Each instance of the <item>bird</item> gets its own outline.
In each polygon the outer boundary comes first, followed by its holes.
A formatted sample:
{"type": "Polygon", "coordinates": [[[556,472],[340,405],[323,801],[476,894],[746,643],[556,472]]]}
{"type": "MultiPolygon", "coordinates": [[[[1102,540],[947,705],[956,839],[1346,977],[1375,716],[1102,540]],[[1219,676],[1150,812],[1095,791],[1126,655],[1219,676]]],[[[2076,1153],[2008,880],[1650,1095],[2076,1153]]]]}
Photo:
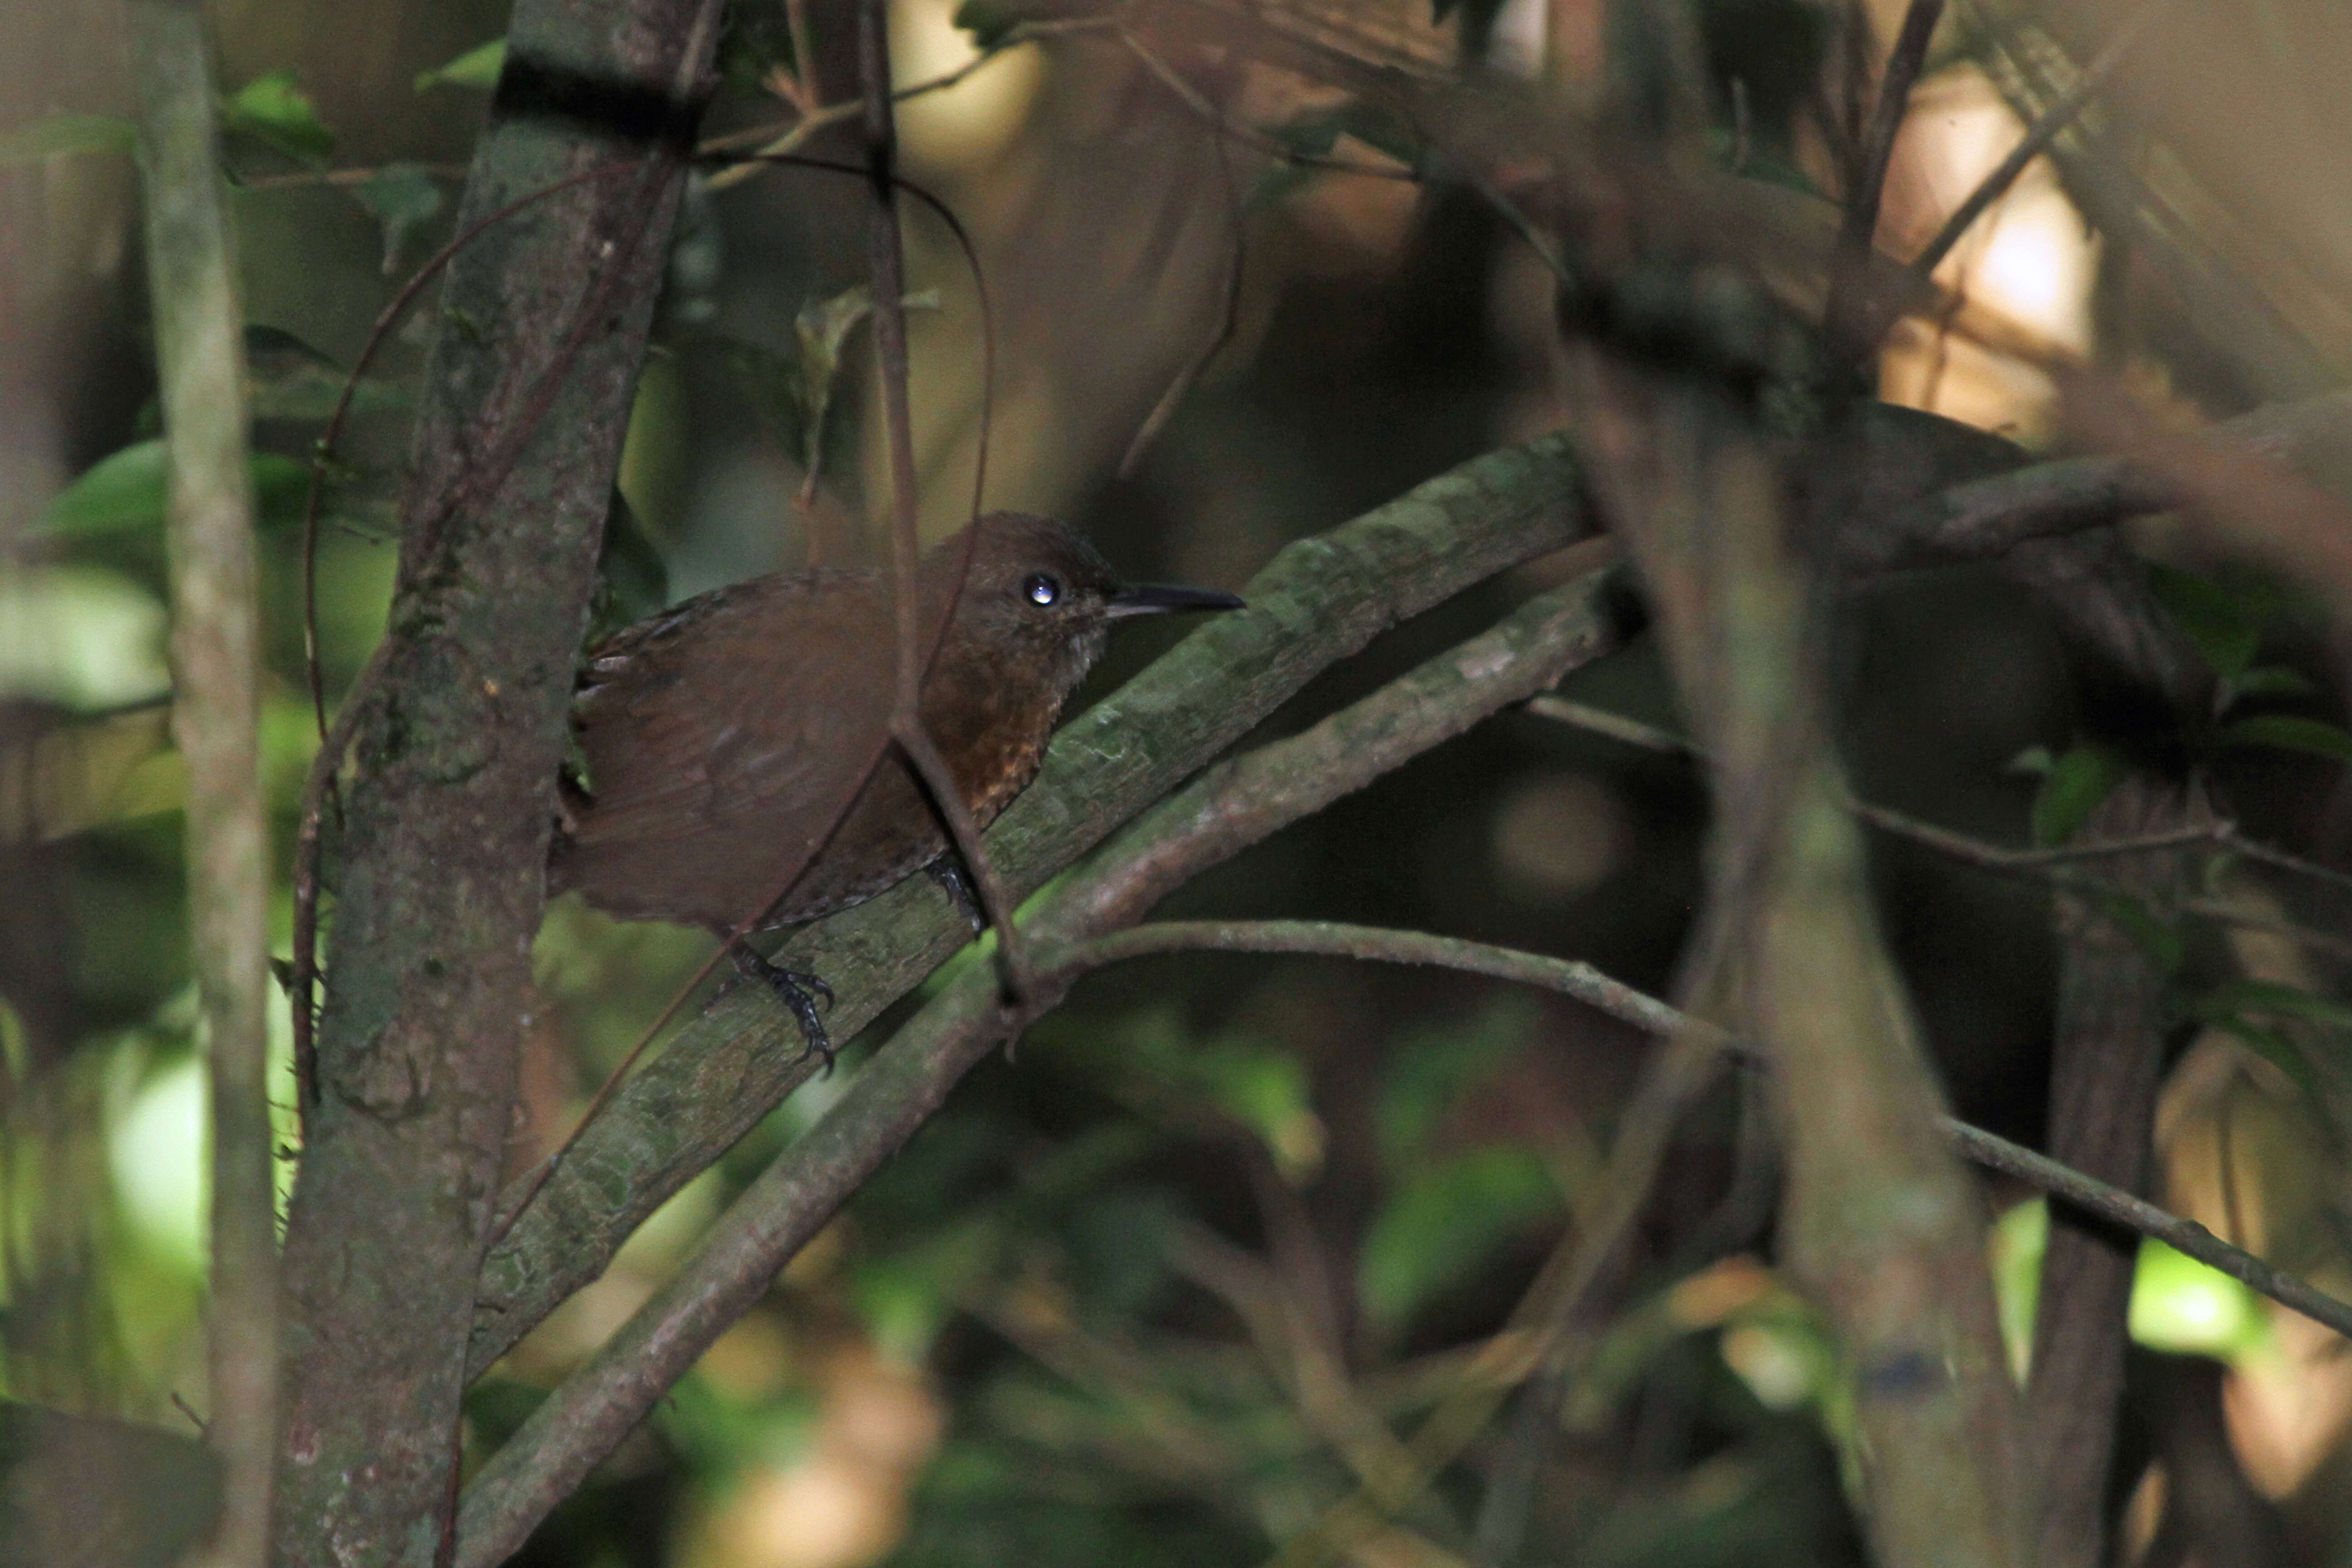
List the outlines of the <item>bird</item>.
{"type": "MultiPolygon", "coordinates": [[[[574,689],[571,756],[562,773],[547,872],[549,895],[576,891],[589,905],[621,919],[698,925],[721,938],[739,969],[767,982],[798,1021],[810,1050],[830,1064],[834,1051],[815,1003],[832,994],[821,977],[776,966],[745,941],[747,933],[814,921],[871,898],[928,868],[980,930],[979,912],[937,812],[888,734],[898,663],[890,578],[872,570],[822,568],[773,574],[707,592],[616,633],[588,649],[574,689]]],[[[1122,582],[1082,535],[1053,518],[999,510],[931,547],[915,573],[923,648],[937,645],[916,710],[976,825],[989,823],[1033,780],[1062,708],[1102,652],[1112,622],[1147,614],[1244,609],[1240,597],[1213,589],[1122,582]]]]}

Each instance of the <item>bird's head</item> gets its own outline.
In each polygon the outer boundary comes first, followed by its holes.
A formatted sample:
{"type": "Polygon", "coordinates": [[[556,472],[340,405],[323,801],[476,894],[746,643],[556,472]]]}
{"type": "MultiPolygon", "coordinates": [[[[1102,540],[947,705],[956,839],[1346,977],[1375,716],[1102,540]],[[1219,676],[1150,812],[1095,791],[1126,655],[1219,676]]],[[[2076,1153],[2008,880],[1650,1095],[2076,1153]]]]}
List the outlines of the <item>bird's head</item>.
{"type": "Polygon", "coordinates": [[[1224,592],[1174,585],[1122,584],[1092,545],[1067,526],[1046,517],[999,511],[980,519],[975,541],[960,532],[935,545],[922,562],[926,605],[938,604],[962,581],[955,597],[953,635],[1045,676],[1054,689],[1066,693],[1081,680],[1100,653],[1110,622],[1133,616],[1194,610],[1226,610],[1244,607],[1242,599],[1224,592]]]}

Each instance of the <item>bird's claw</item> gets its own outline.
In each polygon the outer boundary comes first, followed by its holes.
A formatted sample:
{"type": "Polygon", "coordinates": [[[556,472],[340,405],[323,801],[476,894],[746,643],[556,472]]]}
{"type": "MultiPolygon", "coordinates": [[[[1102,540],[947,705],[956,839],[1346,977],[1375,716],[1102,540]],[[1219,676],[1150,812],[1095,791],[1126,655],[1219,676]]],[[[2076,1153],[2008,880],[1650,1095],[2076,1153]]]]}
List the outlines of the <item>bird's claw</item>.
{"type": "Polygon", "coordinates": [[[830,986],[814,973],[792,971],[775,963],[744,944],[739,944],[730,952],[738,970],[764,983],[793,1016],[803,1036],[806,1047],[796,1062],[816,1056],[825,1075],[832,1073],[836,1053],[818,1011],[818,997],[829,1011],[836,999],[830,986]]]}

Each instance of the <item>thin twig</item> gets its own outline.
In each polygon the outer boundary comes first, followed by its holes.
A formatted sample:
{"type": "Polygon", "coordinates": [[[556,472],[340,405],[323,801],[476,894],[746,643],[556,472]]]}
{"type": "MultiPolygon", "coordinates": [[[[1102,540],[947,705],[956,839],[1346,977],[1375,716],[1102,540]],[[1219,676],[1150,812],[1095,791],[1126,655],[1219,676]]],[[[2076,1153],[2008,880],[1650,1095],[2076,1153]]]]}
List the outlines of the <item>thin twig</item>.
{"type": "Polygon", "coordinates": [[[2337,1332],[2352,1337],[2352,1306],[2213,1236],[2208,1228],[1971,1125],[1948,1118],[1944,1128],[1967,1157],[1988,1168],[2001,1171],[2101,1218],[2156,1240],[2246,1285],[2253,1291],[2337,1332]]]}
{"type": "Polygon", "coordinates": [[[1929,45],[1946,0],[1912,0],[1884,68],[1871,120],[1861,150],[1853,188],[1846,193],[1845,212],[1837,244],[1831,297],[1824,311],[1824,328],[1833,350],[1859,363],[1874,349],[1879,329],[1874,300],[1865,297],[1885,182],[1912,89],[1923,68],[1929,45]]]}
{"type": "Polygon", "coordinates": [[[807,25],[806,0],[786,0],[787,36],[793,53],[793,70],[792,74],[793,101],[804,111],[814,110],[821,102],[821,87],[816,68],[813,40],[807,25]]]}
{"type": "Polygon", "coordinates": [[[1420,176],[1414,170],[1398,163],[1381,163],[1299,152],[1255,128],[1232,121],[1178,71],[1122,24],[1114,29],[1118,40],[1180,103],[1210,124],[1218,133],[1292,166],[1408,183],[1416,182],[1420,176]]]}
{"type": "MultiPolygon", "coordinates": [[[[857,35],[872,208],[868,233],[875,334],[891,484],[892,593],[898,658],[889,733],[921,781],[971,878],[988,921],[998,935],[996,963],[1008,997],[1017,1003],[1029,994],[1028,972],[1008,899],[952,773],[926,731],[919,712],[926,663],[919,624],[918,487],[911,426],[903,247],[897,204],[895,108],[892,102],[887,12],[882,0],[859,0],[857,35]]],[[[967,530],[961,581],[968,579],[980,530],[967,530]]]]}
{"type": "MultiPolygon", "coordinates": [[[[793,153],[824,129],[863,117],[866,100],[862,97],[830,105],[794,101],[800,115],[790,126],[758,126],[708,138],[698,146],[698,155],[706,156],[755,147],[760,156],[793,153]]],[[[903,103],[957,86],[999,57],[1013,49],[1059,36],[1115,26],[1111,17],[1074,17],[1023,24],[962,64],[940,75],[894,91],[892,100],[903,103]]],[[[705,187],[713,192],[727,189],[750,176],[744,169],[726,169],[709,177],[705,187]]],[[[807,77],[804,90],[814,91],[814,74],[807,77]]]]}
{"type": "Polygon", "coordinates": [[[2326,884],[2340,889],[2352,890],[2352,875],[2244,837],[2232,823],[2219,826],[2217,836],[2223,847],[2250,860],[2326,884]]]}
{"type": "Polygon", "coordinates": [[[1245,216],[1237,189],[1225,138],[1213,134],[1209,142],[1216,156],[1232,240],[1229,251],[1220,324],[1214,335],[1189,360],[1163,393],[1133,437],[1115,471],[1121,479],[1132,479],[1145,453],[1211,363],[1234,338],[1239,327],[1246,259],[1245,216]]]}
{"type": "MultiPolygon", "coordinates": [[[[1446,968],[1531,984],[1566,995],[1650,1033],[1688,1031],[1749,1065],[1769,1068],[1769,1062],[1738,1038],[1576,963],[1426,933],[1314,921],[1158,921],[1090,941],[1057,959],[1056,974],[1146,955],[1193,952],[1310,954],[1446,968]]],[[[1948,1116],[1942,1125],[1963,1154],[1979,1164],[2011,1174],[2100,1217],[2158,1240],[2237,1279],[2260,1294],[2337,1331],[2352,1336],[2352,1306],[2217,1237],[2206,1227],[1979,1128],[1948,1116]]]]}
{"type": "Polygon", "coordinates": [[[1319,1436],[1391,1514],[1403,1514],[1414,1505],[1419,1486],[1413,1457],[1388,1426],[1359,1399],[1336,1355],[1303,1327],[1300,1311],[1272,1268],[1206,1227],[1195,1225],[1180,1231],[1168,1256],[1174,1269],[1226,1302],[1242,1321],[1276,1377],[1285,1384],[1307,1426],[1319,1436]]]}
{"type": "MultiPolygon", "coordinates": [[[[1297,152],[1255,128],[1234,123],[1177,71],[1127,28],[1118,31],[1118,41],[1185,107],[1212,125],[1219,133],[1289,166],[1428,184],[1436,183],[1437,163],[1425,157],[1421,167],[1375,163],[1297,152]]],[[[1485,202],[1557,278],[1572,285],[1576,280],[1561,257],[1533,221],[1495,184],[1465,161],[1450,160],[1463,183],[1485,202]]],[[[1423,127],[1415,126],[1433,152],[1443,152],[1423,127]]]]}
{"type": "Polygon", "coordinates": [[[1991,845],[1889,808],[1861,803],[1849,803],[1858,819],[1950,857],[1990,870],[2033,871],[2092,860],[2225,841],[2226,824],[2200,824],[2147,833],[2042,848],[2020,849],[1991,845]]]}
{"type": "MultiPolygon", "coordinates": [[[[341,188],[366,184],[386,174],[389,167],[350,167],[324,170],[303,170],[267,175],[235,177],[234,184],[239,190],[258,191],[323,186],[341,188]]],[[[420,172],[440,181],[463,181],[467,172],[464,165],[442,163],[403,163],[400,168],[420,172]]]]}
{"type": "Polygon", "coordinates": [[[1979,217],[2006,194],[2033,160],[2048,150],[2074,121],[2157,19],[2168,9],[2173,0],[2145,0],[2138,11],[2126,20],[2072,87],[2039,117],[2008,155],[1981,180],[1907,267],[1916,279],[1926,279],[1979,217]]]}
{"type": "Polygon", "coordinates": [[[1690,1023],[1679,1011],[1606,975],[1590,964],[1427,933],[1319,921],[1155,921],[1099,937],[1056,959],[1056,979],[1135,958],[1172,952],[1217,952],[1341,956],[1402,964],[1433,966],[1537,986],[1570,997],[1653,1034],[1670,1034],[1690,1023]]]}
{"type": "Polygon", "coordinates": [[[1884,68],[1862,153],[1855,188],[1848,194],[1840,242],[1842,251],[1866,252],[1874,243],[1894,149],[1907,110],[1910,93],[1923,69],[1928,47],[1944,8],[1944,0],[1912,0],[1884,68]]]}
{"type": "MultiPolygon", "coordinates": [[[[1926,822],[1894,809],[1851,800],[1848,807],[1861,821],[1929,847],[1952,858],[1990,869],[2027,872],[2095,859],[2200,844],[2238,847],[2245,843],[2228,822],[2196,825],[2148,834],[2042,848],[2012,848],[1998,846],[1926,822]]],[[[1549,692],[1526,704],[1528,711],[1644,749],[1702,763],[1707,760],[1691,742],[1655,726],[1549,692]]]]}

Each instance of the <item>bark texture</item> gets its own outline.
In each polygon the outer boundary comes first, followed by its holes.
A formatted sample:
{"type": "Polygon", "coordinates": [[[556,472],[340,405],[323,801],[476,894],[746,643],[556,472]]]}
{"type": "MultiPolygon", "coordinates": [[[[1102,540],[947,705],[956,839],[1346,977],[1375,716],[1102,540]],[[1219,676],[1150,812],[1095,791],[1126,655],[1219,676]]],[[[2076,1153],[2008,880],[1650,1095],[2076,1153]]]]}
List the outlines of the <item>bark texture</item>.
{"type": "Polygon", "coordinates": [[[514,14],[497,107],[469,181],[460,230],[565,181],[578,182],[479,231],[451,267],[420,420],[391,619],[356,733],[320,1056],[320,1103],[309,1109],[304,1162],[287,1234],[287,1390],[274,1554],[279,1563],[430,1563],[443,1550],[454,1499],[464,1360],[482,1247],[510,1122],[520,1034],[572,677],[602,526],[662,270],[681,175],[661,151],[688,133],[718,28],[716,0],[525,0],[514,14]]]}

